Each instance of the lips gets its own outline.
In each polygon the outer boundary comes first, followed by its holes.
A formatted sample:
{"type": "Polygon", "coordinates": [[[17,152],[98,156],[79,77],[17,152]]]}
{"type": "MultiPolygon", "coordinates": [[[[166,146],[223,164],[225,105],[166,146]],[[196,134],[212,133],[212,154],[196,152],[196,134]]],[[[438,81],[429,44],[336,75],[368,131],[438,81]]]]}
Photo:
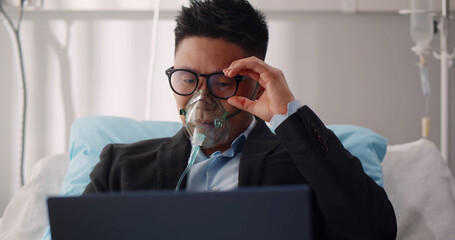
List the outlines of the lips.
{"type": "Polygon", "coordinates": [[[214,121],[212,120],[213,121],[201,120],[195,120],[194,123],[196,126],[204,128],[214,128],[214,121]]]}

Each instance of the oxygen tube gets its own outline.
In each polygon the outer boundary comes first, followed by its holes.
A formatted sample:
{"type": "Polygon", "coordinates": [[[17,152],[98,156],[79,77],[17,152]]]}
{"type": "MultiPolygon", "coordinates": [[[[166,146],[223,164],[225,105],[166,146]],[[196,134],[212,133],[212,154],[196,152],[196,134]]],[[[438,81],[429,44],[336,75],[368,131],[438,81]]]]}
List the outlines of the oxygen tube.
{"type": "Polygon", "coordinates": [[[191,167],[194,163],[197,155],[206,137],[206,135],[198,132],[199,128],[196,128],[193,135],[192,140],[192,148],[189,160],[187,166],[184,171],[181,175],[177,184],[175,191],[178,192],[180,188],[182,182],[191,167]]]}

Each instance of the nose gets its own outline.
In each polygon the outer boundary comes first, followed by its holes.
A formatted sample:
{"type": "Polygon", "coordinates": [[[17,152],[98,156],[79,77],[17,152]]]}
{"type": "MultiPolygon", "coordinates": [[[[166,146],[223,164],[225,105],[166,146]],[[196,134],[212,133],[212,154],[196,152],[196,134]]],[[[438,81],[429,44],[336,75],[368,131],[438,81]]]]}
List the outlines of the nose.
{"type": "Polygon", "coordinates": [[[202,96],[194,103],[196,104],[195,107],[196,109],[204,111],[214,111],[216,107],[216,103],[211,99],[204,96],[202,96]]]}
{"type": "Polygon", "coordinates": [[[205,92],[208,92],[209,90],[207,84],[207,77],[201,76],[197,79],[200,81],[198,81],[199,83],[197,87],[197,90],[201,90],[205,92]]]}
{"type": "Polygon", "coordinates": [[[214,107],[216,107],[216,103],[215,100],[209,92],[204,90],[205,89],[198,89],[195,93],[194,97],[190,100],[190,104],[197,104],[203,106],[205,105],[208,108],[204,110],[213,110],[214,107]]]}

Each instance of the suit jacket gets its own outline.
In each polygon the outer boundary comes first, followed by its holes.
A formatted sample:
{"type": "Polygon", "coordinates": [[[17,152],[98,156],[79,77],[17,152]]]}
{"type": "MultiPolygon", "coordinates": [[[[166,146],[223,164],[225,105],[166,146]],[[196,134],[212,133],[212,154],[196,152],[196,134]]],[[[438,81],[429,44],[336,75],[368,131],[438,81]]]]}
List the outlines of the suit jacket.
{"type": "MultiPolygon", "coordinates": [[[[239,187],[250,186],[306,183],[312,187],[313,195],[313,232],[315,239],[396,239],[396,220],[393,208],[384,190],[365,174],[359,160],[345,149],[334,133],[325,127],[321,120],[305,105],[282,123],[273,134],[261,119],[249,135],[244,145],[239,168],[239,187]]],[[[152,139],[130,144],[111,144],[106,146],[100,156],[100,161],[96,166],[90,176],[91,180],[83,194],[94,192],[174,189],[182,172],[186,167],[191,146],[182,129],[173,138],[152,139]]]]}

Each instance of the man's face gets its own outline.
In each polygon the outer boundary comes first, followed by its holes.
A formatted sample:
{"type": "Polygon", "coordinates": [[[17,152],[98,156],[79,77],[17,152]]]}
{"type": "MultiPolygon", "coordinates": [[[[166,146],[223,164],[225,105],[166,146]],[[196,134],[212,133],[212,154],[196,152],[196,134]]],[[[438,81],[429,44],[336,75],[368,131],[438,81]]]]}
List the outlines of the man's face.
{"type": "MultiPolygon", "coordinates": [[[[228,67],[234,61],[243,58],[248,57],[242,48],[237,45],[228,42],[222,39],[218,39],[203,37],[191,37],[183,39],[175,52],[174,69],[185,69],[202,74],[207,74],[219,72],[228,67]]],[[[218,146],[212,151],[208,150],[209,154],[217,150],[225,150],[229,148],[231,143],[240,133],[246,129],[251,122],[252,116],[248,112],[243,111],[229,119],[230,120],[231,128],[228,140],[224,146],[218,146]]],[[[236,96],[243,96],[249,98],[252,96],[256,85],[255,81],[250,78],[240,82],[236,96]]],[[[191,96],[182,96],[174,93],[174,97],[179,110],[185,107],[191,96]]],[[[226,100],[219,99],[220,104],[230,115],[236,112],[238,109],[229,104],[226,100]]],[[[198,90],[208,91],[205,78],[201,77],[199,80],[198,90]]],[[[184,116],[180,116],[183,123],[184,123],[184,116]]]]}

